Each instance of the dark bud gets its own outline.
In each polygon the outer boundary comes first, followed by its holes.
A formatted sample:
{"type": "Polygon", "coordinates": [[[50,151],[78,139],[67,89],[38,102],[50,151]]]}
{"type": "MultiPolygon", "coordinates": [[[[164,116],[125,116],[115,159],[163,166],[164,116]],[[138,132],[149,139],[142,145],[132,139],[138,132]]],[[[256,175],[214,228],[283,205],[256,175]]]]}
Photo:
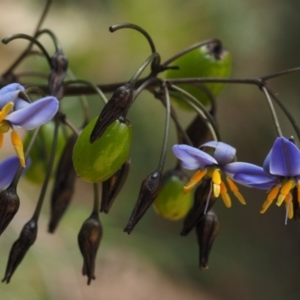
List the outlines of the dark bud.
{"type": "Polygon", "coordinates": [[[181,235],[184,236],[188,235],[189,233],[196,225],[199,222],[204,218],[205,218],[205,212],[208,212],[210,208],[214,205],[216,199],[211,192],[211,179],[204,179],[197,188],[194,195],[194,203],[192,207],[187,215],[184,220],[183,227],[182,232],[181,230],[181,235]]]}
{"type": "Polygon", "coordinates": [[[9,283],[12,276],[14,272],[23,259],[28,250],[35,241],[36,240],[38,227],[36,221],[32,219],[30,221],[25,224],[22,230],[18,239],[19,240],[16,240],[11,249],[9,256],[8,264],[7,265],[5,275],[2,281],[3,282],[9,283]]]}
{"type": "Polygon", "coordinates": [[[212,211],[209,211],[205,216],[196,226],[196,231],[199,248],[199,269],[204,270],[208,269],[208,265],[209,255],[214,241],[220,230],[220,224],[216,214],[212,211]]]}
{"type": "Polygon", "coordinates": [[[98,213],[94,212],[91,215],[83,224],[78,235],[78,242],[80,250],[84,260],[82,271],[82,275],[88,277],[87,284],[89,285],[92,279],[95,279],[94,270],[95,272],[95,263],[97,252],[103,233],[103,229],[101,223],[99,219],[98,213]]]}
{"type": "Polygon", "coordinates": [[[128,82],[122,86],[117,89],[113,94],[111,98],[104,107],[99,116],[94,128],[93,128],[90,138],[91,144],[101,137],[104,132],[109,125],[116,120],[120,118],[124,120],[129,109],[132,103],[133,97],[133,91],[134,83],[128,82]]]}
{"type": "Polygon", "coordinates": [[[124,232],[131,233],[135,226],[143,216],[152,204],[156,197],[158,193],[161,186],[161,179],[162,175],[160,171],[155,171],[146,177],[147,178],[142,182],[137,202],[136,203],[134,209],[126,226],[124,229],[124,232]]]}
{"type": "Polygon", "coordinates": [[[190,124],[186,130],[186,132],[192,143],[194,147],[198,147],[209,140],[211,140],[211,136],[207,126],[207,122],[200,116],[198,114],[190,124]]]}
{"type": "Polygon", "coordinates": [[[74,192],[74,188],[76,177],[76,173],[72,161],[72,151],[75,143],[77,139],[77,135],[72,135],[68,140],[60,158],[56,172],[55,180],[51,198],[51,208],[50,212],[51,214],[48,229],[50,233],[54,232],[61,218],[65,212],[72,198],[74,192]]]}
{"type": "Polygon", "coordinates": [[[52,69],[49,75],[49,82],[48,84],[51,95],[55,96],[59,99],[61,99],[63,95],[63,81],[67,74],[68,66],[68,60],[67,58],[61,50],[58,50],[51,59],[52,65],[52,69]]]}
{"type": "Polygon", "coordinates": [[[102,183],[102,198],[101,203],[100,212],[103,212],[108,213],[115,199],[122,188],[127,178],[129,172],[130,166],[130,159],[128,159],[114,175],[110,178],[102,183]]]}
{"type": "Polygon", "coordinates": [[[19,208],[20,204],[20,201],[18,196],[16,192],[16,188],[13,186],[9,186],[8,188],[0,192],[0,235],[2,234],[17,212],[19,208]]]}

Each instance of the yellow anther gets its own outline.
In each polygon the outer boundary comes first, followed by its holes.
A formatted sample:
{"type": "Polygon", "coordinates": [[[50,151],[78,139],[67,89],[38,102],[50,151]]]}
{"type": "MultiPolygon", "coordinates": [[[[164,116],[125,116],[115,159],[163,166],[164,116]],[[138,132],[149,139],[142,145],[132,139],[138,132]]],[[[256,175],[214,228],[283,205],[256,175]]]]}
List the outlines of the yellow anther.
{"type": "Polygon", "coordinates": [[[244,198],[240,192],[239,191],[237,185],[230,179],[232,178],[226,177],[226,180],[228,184],[230,189],[234,194],[237,199],[238,199],[241,204],[245,205],[246,203],[245,199],[244,198]]]}
{"type": "Polygon", "coordinates": [[[25,158],[24,154],[22,141],[17,132],[13,130],[11,134],[11,140],[17,154],[19,158],[21,166],[23,167],[27,166],[25,164],[25,158]]]}
{"type": "Polygon", "coordinates": [[[215,169],[213,172],[212,176],[213,188],[213,193],[215,197],[218,197],[220,194],[220,190],[221,190],[220,186],[221,182],[221,176],[220,171],[219,169],[215,169]]]}
{"type": "Polygon", "coordinates": [[[2,133],[0,133],[0,148],[2,148],[4,138],[4,134],[2,133]]]}
{"type": "Polygon", "coordinates": [[[280,206],[285,199],[288,194],[289,193],[291,189],[295,187],[295,181],[293,180],[289,180],[289,181],[285,183],[282,187],[280,191],[280,195],[279,195],[277,200],[276,205],[280,206]]]}
{"type": "Polygon", "coordinates": [[[8,102],[8,103],[4,105],[4,106],[0,112],[0,122],[2,122],[6,116],[7,116],[14,106],[14,103],[12,102],[8,102]]]}
{"type": "Polygon", "coordinates": [[[4,120],[1,122],[0,123],[0,133],[5,133],[9,131],[10,127],[10,123],[8,121],[4,120]]]}
{"type": "Polygon", "coordinates": [[[220,187],[220,191],[221,197],[226,207],[229,208],[231,207],[231,201],[230,197],[227,192],[227,189],[224,183],[222,182],[221,181],[220,187]]]}
{"type": "Polygon", "coordinates": [[[278,194],[279,190],[279,186],[275,185],[277,186],[274,186],[268,194],[267,200],[264,202],[262,207],[260,211],[260,213],[264,213],[272,203],[278,194]]]}
{"type": "Polygon", "coordinates": [[[192,176],[192,177],[188,183],[184,186],[184,189],[183,193],[186,194],[190,191],[200,182],[207,172],[207,169],[202,170],[198,171],[192,176]]]}
{"type": "Polygon", "coordinates": [[[291,193],[288,193],[288,194],[285,199],[286,205],[286,209],[288,214],[288,218],[291,219],[293,218],[294,212],[293,208],[292,197],[291,193]]]}

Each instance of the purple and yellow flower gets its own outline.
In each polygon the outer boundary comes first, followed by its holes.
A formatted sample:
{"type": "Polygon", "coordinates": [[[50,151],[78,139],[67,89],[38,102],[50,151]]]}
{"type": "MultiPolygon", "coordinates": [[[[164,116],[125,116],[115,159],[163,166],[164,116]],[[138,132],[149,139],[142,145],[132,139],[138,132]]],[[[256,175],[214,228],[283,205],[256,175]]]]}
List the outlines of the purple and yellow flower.
{"type": "Polygon", "coordinates": [[[10,129],[12,129],[11,136],[11,140],[22,166],[25,167],[25,161],[22,141],[21,139],[13,127],[19,127],[28,130],[36,128],[46,123],[52,119],[58,110],[59,106],[58,100],[52,96],[48,96],[31,103],[21,98],[20,93],[25,93],[25,88],[19,84],[15,83],[3,87],[0,91],[0,148],[2,147],[4,136],[10,129]]]}
{"type": "MultiPolygon", "coordinates": [[[[227,207],[231,207],[231,199],[227,192],[227,188],[221,176],[222,172],[227,175],[227,168],[235,161],[236,149],[229,145],[222,142],[211,141],[204,144],[199,149],[191,146],[182,144],[173,146],[173,152],[176,157],[182,161],[182,166],[186,169],[193,170],[198,169],[184,188],[184,193],[186,193],[193,189],[200,181],[206,177],[210,178],[212,183],[212,190],[214,197],[218,198],[221,194],[224,203],[227,207]],[[213,150],[211,155],[203,150],[204,148],[213,150]]],[[[242,204],[247,204],[239,191],[236,185],[230,177],[226,175],[226,181],[230,189],[242,204]]]]}
{"type": "Polygon", "coordinates": [[[293,199],[292,192],[294,188],[297,188],[297,200],[300,204],[300,151],[296,145],[291,141],[283,137],[278,137],[275,141],[263,164],[263,167],[245,163],[236,163],[230,166],[227,170],[232,174],[232,178],[236,181],[247,186],[261,189],[268,190],[267,198],[262,207],[260,212],[264,213],[276,198],[277,199],[276,203],[279,207],[284,201],[286,204],[287,218],[293,218],[293,199]]]}

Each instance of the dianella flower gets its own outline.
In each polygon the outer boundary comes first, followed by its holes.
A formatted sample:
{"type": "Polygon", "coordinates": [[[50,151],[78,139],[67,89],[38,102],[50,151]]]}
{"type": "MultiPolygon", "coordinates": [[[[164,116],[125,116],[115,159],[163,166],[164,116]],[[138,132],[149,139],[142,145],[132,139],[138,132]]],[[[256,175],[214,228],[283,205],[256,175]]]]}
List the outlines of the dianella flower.
{"type": "MultiPolygon", "coordinates": [[[[221,176],[222,172],[227,175],[227,168],[235,160],[236,149],[229,145],[222,142],[211,141],[202,145],[200,149],[187,145],[181,144],[173,146],[173,152],[177,158],[181,160],[184,168],[191,170],[197,170],[190,180],[184,188],[184,194],[190,191],[205,178],[210,178],[211,182],[211,191],[208,197],[208,200],[210,197],[211,192],[215,198],[221,196],[226,207],[231,207],[231,199],[227,192],[227,188],[221,176]],[[202,149],[209,149],[213,150],[211,155],[202,149]]],[[[226,175],[226,181],[230,189],[241,203],[246,205],[246,203],[243,197],[240,193],[237,186],[230,177],[226,175]]]]}
{"type": "Polygon", "coordinates": [[[264,213],[276,198],[277,199],[276,203],[279,207],[284,201],[286,204],[286,218],[293,218],[293,200],[292,191],[297,187],[297,200],[300,204],[300,152],[297,146],[291,141],[283,137],[278,137],[275,141],[271,149],[264,162],[262,167],[246,163],[236,163],[235,165],[231,165],[228,171],[235,175],[231,177],[236,181],[247,186],[260,189],[268,190],[267,198],[262,207],[260,212],[264,213]]]}
{"type": "Polygon", "coordinates": [[[51,120],[59,109],[59,101],[54,96],[48,96],[31,103],[24,99],[28,98],[25,93],[25,88],[19,84],[13,83],[6,86],[0,90],[0,148],[2,147],[4,136],[10,129],[12,129],[11,136],[11,140],[22,166],[25,167],[25,160],[22,141],[21,139],[15,130],[15,127],[19,127],[28,130],[36,128],[51,120]]]}

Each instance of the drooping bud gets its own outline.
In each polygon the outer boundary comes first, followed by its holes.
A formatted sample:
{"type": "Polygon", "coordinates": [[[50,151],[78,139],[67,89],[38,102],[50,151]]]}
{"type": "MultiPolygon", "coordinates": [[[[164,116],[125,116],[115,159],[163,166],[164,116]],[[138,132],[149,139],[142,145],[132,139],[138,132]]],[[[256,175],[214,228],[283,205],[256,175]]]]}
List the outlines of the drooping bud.
{"type": "Polygon", "coordinates": [[[68,60],[67,58],[62,51],[63,50],[58,50],[51,59],[52,70],[51,71],[49,75],[49,82],[48,84],[51,95],[55,96],[56,98],[61,99],[63,95],[63,81],[67,74],[68,68],[68,60]]]}
{"type": "Polygon", "coordinates": [[[84,260],[82,271],[82,275],[88,277],[87,284],[90,284],[91,280],[95,279],[95,263],[97,252],[103,233],[103,229],[97,212],[93,212],[91,215],[83,224],[78,235],[78,242],[80,250],[84,260]]]}
{"type": "Polygon", "coordinates": [[[198,243],[199,247],[199,269],[204,270],[208,269],[208,265],[209,255],[214,241],[220,230],[220,224],[216,214],[212,211],[209,211],[201,220],[196,226],[196,230],[198,243]]]}
{"type": "Polygon", "coordinates": [[[147,176],[145,180],[142,182],[138,198],[129,220],[125,228],[124,227],[124,232],[131,233],[135,226],[143,216],[151,205],[155,199],[159,191],[161,184],[161,178],[162,174],[158,171],[154,171],[154,172],[147,176]]]}
{"type": "Polygon", "coordinates": [[[134,85],[131,81],[122,86],[117,89],[113,94],[111,98],[104,107],[99,116],[97,120],[90,136],[90,142],[92,143],[101,137],[104,132],[109,125],[117,119],[124,120],[126,119],[126,115],[132,103],[133,97],[133,89],[134,85]]]}
{"type": "Polygon", "coordinates": [[[199,222],[205,217],[205,215],[213,205],[215,203],[216,199],[211,191],[212,187],[211,186],[212,184],[211,179],[204,179],[197,188],[194,195],[194,203],[192,207],[187,215],[184,220],[183,228],[180,234],[185,237],[196,225],[199,222]]]}
{"type": "Polygon", "coordinates": [[[0,192],[0,235],[2,234],[17,212],[19,208],[20,204],[20,201],[16,191],[16,188],[13,186],[9,186],[8,188],[0,192]]]}
{"type": "Polygon", "coordinates": [[[32,219],[26,223],[23,228],[18,239],[15,241],[12,247],[9,255],[9,259],[7,265],[5,275],[2,281],[3,282],[9,283],[12,276],[14,272],[23,259],[25,255],[30,247],[35,241],[37,236],[37,232],[38,228],[36,220],[32,219]]]}
{"type": "Polygon", "coordinates": [[[74,191],[74,187],[76,178],[76,174],[75,170],[73,166],[72,157],[72,153],[74,145],[77,139],[77,135],[73,135],[69,137],[69,138],[63,151],[57,167],[54,185],[51,198],[51,215],[49,223],[48,230],[50,233],[54,232],[60,220],[67,208],[72,198],[74,191]]]}
{"type": "Polygon", "coordinates": [[[108,213],[115,199],[122,188],[127,178],[129,172],[130,166],[130,159],[128,159],[112,177],[102,183],[102,198],[101,203],[100,212],[103,212],[108,213]]]}

